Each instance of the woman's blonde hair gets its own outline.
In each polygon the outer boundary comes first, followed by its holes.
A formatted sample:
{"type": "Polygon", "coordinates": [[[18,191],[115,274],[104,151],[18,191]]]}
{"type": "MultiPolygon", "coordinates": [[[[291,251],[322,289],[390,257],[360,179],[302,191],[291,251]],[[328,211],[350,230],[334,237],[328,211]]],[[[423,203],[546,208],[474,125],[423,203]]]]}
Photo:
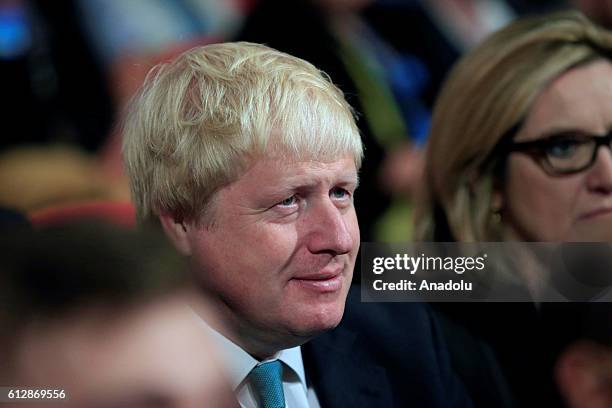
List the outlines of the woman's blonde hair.
{"type": "Polygon", "coordinates": [[[143,221],[165,212],[179,219],[200,220],[205,213],[213,193],[238,178],[251,160],[266,154],[296,157],[300,159],[333,160],[347,154],[352,155],[358,169],[364,152],[352,110],[340,91],[324,73],[305,61],[259,44],[239,42],[207,45],[189,50],[171,62],[157,66],[149,74],[141,90],[132,101],[123,126],[123,156],[139,219],[143,221]]]}
{"type": "Polygon", "coordinates": [[[422,240],[493,241],[502,240],[500,224],[493,221],[492,198],[497,185],[503,182],[503,162],[495,150],[505,136],[513,132],[526,116],[535,97],[554,79],[567,70],[598,58],[609,58],[612,53],[612,33],[595,25],[578,12],[568,11],[520,19],[495,33],[461,59],[451,72],[442,90],[434,110],[426,160],[426,184],[428,189],[425,202],[417,212],[416,225],[416,238],[422,240]]]}

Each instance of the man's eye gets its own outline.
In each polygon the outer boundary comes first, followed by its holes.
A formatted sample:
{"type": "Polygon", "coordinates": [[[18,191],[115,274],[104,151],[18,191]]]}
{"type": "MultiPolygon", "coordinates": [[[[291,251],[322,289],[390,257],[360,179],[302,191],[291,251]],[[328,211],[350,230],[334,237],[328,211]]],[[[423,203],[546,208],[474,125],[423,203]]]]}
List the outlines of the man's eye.
{"type": "Polygon", "coordinates": [[[293,196],[287,198],[279,202],[278,205],[286,207],[292,206],[296,204],[297,202],[297,198],[294,194],[293,196]]]}
{"type": "Polygon", "coordinates": [[[330,193],[330,196],[334,199],[345,199],[350,197],[350,193],[346,190],[342,188],[336,187],[338,188],[333,188],[330,193]]]}

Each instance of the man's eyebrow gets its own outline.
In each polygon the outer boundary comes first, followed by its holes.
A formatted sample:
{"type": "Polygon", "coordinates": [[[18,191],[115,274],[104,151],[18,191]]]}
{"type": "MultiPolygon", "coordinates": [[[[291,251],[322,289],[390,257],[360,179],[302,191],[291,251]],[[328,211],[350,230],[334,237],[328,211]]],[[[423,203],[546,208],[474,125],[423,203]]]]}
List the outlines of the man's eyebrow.
{"type": "Polygon", "coordinates": [[[360,178],[358,174],[354,174],[356,175],[352,175],[347,178],[346,178],[341,182],[351,184],[356,190],[359,186],[360,182],[360,178]]]}
{"type": "Polygon", "coordinates": [[[306,190],[315,188],[323,182],[330,182],[331,185],[349,185],[355,189],[359,186],[359,178],[358,174],[351,174],[347,173],[338,175],[329,180],[322,180],[316,176],[308,175],[297,175],[284,180],[279,184],[262,187],[260,189],[263,195],[273,198],[287,194],[299,190],[306,190]]]}
{"type": "MultiPolygon", "coordinates": [[[[308,178],[290,180],[285,187],[286,187],[290,190],[304,189],[313,188],[321,184],[322,180],[318,179],[315,177],[306,177],[308,178]]],[[[330,186],[343,185],[350,185],[356,189],[359,184],[359,176],[356,174],[347,174],[349,173],[339,175],[328,180],[324,180],[323,182],[329,182],[330,186]]]]}
{"type": "Polygon", "coordinates": [[[340,174],[333,180],[332,185],[349,186],[356,190],[359,186],[359,181],[360,181],[358,173],[349,172],[340,174]]]}

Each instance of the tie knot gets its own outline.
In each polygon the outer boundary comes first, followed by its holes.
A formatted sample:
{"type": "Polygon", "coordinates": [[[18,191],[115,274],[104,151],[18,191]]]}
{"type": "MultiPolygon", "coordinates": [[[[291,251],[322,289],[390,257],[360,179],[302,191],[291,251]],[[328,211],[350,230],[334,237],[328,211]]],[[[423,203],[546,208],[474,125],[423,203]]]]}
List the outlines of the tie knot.
{"type": "Polygon", "coordinates": [[[256,391],[259,395],[262,408],[284,408],[285,406],[284,395],[282,383],[282,364],[279,360],[275,360],[258,365],[251,371],[250,376],[251,381],[256,391]]]}

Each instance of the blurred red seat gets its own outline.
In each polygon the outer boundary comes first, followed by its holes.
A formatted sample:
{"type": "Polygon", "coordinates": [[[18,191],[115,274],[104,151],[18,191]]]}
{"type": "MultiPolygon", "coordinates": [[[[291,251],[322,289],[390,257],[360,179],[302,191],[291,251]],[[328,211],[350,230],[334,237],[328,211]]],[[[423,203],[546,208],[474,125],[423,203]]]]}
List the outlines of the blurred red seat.
{"type": "Polygon", "coordinates": [[[85,221],[95,221],[108,222],[121,227],[131,229],[136,226],[136,219],[135,208],[131,203],[127,202],[88,201],[46,208],[29,213],[29,218],[33,226],[40,228],[58,226],[85,221]]]}

